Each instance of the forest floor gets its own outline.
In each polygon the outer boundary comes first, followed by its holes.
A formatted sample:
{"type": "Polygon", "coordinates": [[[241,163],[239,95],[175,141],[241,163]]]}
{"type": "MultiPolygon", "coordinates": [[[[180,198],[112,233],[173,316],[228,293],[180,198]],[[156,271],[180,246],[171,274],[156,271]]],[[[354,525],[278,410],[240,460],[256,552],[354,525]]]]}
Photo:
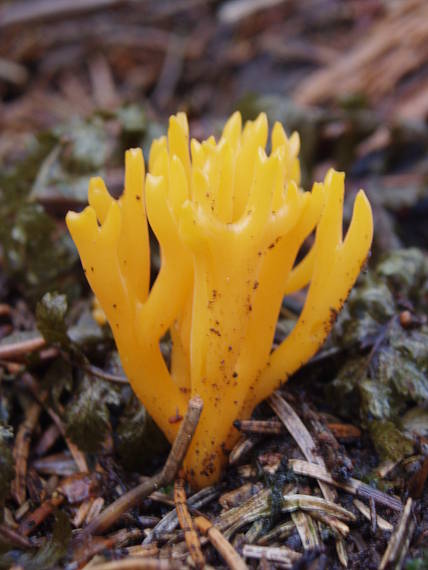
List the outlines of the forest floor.
{"type": "MultiPolygon", "coordinates": [[[[212,567],[249,568],[338,569],[428,569],[428,226],[426,221],[428,210],[428,4],[423,0],[384,2],[377,0],[230,0],[226,1],[20,0],[0,5],[0,568],[43,570],[50,568],[113,570],[212,567]],[[89,177],[101,174],[115,196],[122,191],[124,149],[140,145],[146,154],[152,139],[165,132],[167,117],[178,110],[187,111],[192,137],[206,138],[237,108],[247,120],[262,112],[300,134],[303,187],[322,178],[330,166],[347,171],[346,218],[357,189],[364,187],[374,210],[375,234],[371,257],[323,349],[278,392],[257,408],[254,419],[236,426],[243,433],[220,483],[193,493],[180,477],[180,445],[169,449],[126,383],[109,329],[92,319],[92,298],[63,220],[68,209],[81,209],[86,202],[89,177]],[[185,534],[189,524],[198,530],[185,534]]],[[[274,343],[280,342],[297,318],[303,300],[298,295],[284,300],[274,343]]],[[[185,429],[194,430],[198,410],[190,410],[185,429]]]]}

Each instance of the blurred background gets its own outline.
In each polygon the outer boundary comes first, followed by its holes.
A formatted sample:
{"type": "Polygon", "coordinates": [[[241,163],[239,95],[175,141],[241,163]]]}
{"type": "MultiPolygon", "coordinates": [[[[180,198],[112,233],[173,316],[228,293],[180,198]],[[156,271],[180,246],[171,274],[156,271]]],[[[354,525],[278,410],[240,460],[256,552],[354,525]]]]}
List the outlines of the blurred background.
{"type": "Polygon", "coordinates": [[[240,109],[245,118],[252,118],[261,110],[284,123],[288,132],[296,129],[301,133],[304,185],[322,176],[330,165],[347,170],[350,187],[363,184],[373,200],[381,231],[376,238],[380,248],[426,243],[425,218],[428,206],[424,183],[427,171],[428,61],[428,3],[424,0],[226,0],[19,0],[0,3],[0,163],[3,179],[7,170],[19,164],[26,166],[19,176],[34,198],[46,208],[62,214],[69,206],[85,200],[88,176],[102,172],[113,191],[120,192],[122,181],[122,150],[138,143],[145,147],[163,130],[168,115],[182,109],[189,114],[192,136],[203,137],[235,109],[240,109]]]}
{"type": "Polygon", "coordinates": [[[373,256],[401,246],[427,246],[428,195],[427,191],[428,103],[428,3],[424,0],[237,0],[19,0],[0,3],[0,239],[4,246],[3,265],[7,275],[21,283],[27,296],[40,297],[58,277],[64,278],[76,262],[75,252],[63,231],[63,216],[70,207],[80,209],[86,202],[89,177],[100,174],[106,179],[110,191],[117,195],[122,191],[124,149],[141,145],[147,154],[152,139],[164,132],[168,116],[180,109],[188,112],[192,136],[200,138],[219,131],[225,118],[238,108],[245,118],[253,118],[261,111],[267,111],[270,120],[281,120],[288,132],[300,131],[303,184],[306,190],[332,166],[346,170],[348,204],[360,186],[367,190],[377,219],[373,256]],[[64,242],[56,238],[59,226],[64,242]]]}

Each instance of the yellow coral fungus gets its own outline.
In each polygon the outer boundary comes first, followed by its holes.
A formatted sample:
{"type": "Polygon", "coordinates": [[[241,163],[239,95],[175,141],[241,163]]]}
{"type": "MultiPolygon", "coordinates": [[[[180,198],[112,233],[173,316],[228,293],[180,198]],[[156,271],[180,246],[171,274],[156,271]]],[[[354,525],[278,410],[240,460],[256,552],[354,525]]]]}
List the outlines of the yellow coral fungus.
{"type": "Polygon", "coordinates": [[[139,149],[126,152],[125,190],[119,201],[111,197],[100,179],[91,180],[88,207],[80,214],[68,212],[67,224],[78,249],[89,282],[111,326],[125,371],[135,392],[170,441],[174,438],[190,397],[198,395],[204,400],[204,410],[186,460],[187,475],[197,487],[217,481],[228,451],[236,440],[233,420],[248,418],[255,406],[313,356],[324,341],[367,256],[373,236],[371,208],[362,190],[356,197],[352,219],[346,237],[342,238],[344,175],[330,169],[323,183],[317,183],[306,193],[300,187],[299,138],[295,132],[289,139],[278,122],[271,133],[271,153],[267,155],[268,123],[264,114],[242,126],[239,112],[230,117],[218,142],[212,137],[201,143],[189,139],[186,115],[180,113],[170,118],[168,135],[153,142],[149,159],[149,173],[145,176],[143,155],[139,149]],[[308,287],[303,311],[289,336],[272,352],[274,333],[283,295],[308,287]],[[153,286],[149,287],[150,261],[148,222],[160,243],[161,267],[153,286]],[[169,367],[160,353],[159,341],[168,331],[173,342],[169,367]],[[305,239],[315,230],[313,248],[296,266],[294,261],[305,239]]]}

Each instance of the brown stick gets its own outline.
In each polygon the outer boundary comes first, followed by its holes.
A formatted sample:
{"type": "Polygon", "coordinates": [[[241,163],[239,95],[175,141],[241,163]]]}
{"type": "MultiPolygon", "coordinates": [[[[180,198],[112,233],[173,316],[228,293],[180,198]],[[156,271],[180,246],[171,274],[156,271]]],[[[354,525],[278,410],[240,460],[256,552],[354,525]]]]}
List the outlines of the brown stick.
{"type": "Polygon", "coordinates": [[[41,337],[35,337],[35,338],[19,342],[8,344],[0,347],[0,359],[5,360],[13,360],[13,359],[25,356],[29,353],[34,352],[44,347],[46,344],[45,340],[41,337]]]}
{"type": "Polygon", "coordinates": [[[64,501],[64,496],[56,493],[49,499],[43,502],[38,508],[23,519],[19,527],[19,533],[24,536],[27,536],[33,532],[41,523],[45,521],[48,516],[64,501]]]}
{"type": "Polygon", "coordinates": [[[32,434],[36,426],[42,409],[38,402],[34,402],[27,408],[25,419],[19,428],[15,442],[13,451],[16,467],[16,474],[11,486],[11,493],[19,505],[23,504],[26,498],[26,486],[27,464],[32,434]]]}
{"type": "Polygon", "coordinates": [[[150,479],[142,483],[115,501],[110,505],[84,529],[82,535],[99,534],[109,529],[121,515],[138,504],[143,499],[159,488],[169,484],[173,481],[183,460],[191,441],[199,420],[203,405],[201,398],[195,397],[190,400],[188,409],[185,417],[181,425],[165,465],[161,472],[150,479]]]}
{"type": "Polygon", "coordinates": [[[184,532],[185,541],[192,559],[197,569],[202,569],[205,565],[205,559],[201,549],[199,538],[194,528],[192,518],[187,508],[186,497],[184,486],[184,479],[180,477],[175,481],[174,490],[174,499],[179,523],[181,528],[184,532]]]}
{"type": "Polygon", "coordinates": [[[245,562],[227,539],[223,535],[209,520],[202,516],[200,516],[195,519],[196,526],[201,533],[207,536],[212,545],[213,545],[225,561],[231,570],[248,570],[248,567],[245,562]]]}

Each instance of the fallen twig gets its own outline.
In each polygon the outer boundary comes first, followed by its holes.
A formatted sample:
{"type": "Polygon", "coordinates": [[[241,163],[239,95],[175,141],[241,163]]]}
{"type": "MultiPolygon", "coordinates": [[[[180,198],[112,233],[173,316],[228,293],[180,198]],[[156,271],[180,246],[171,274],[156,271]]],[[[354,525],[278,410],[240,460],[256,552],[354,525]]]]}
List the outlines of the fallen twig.
{"type": "Polygon", "coordinates": [[[43,523],[46,519],[65,499],[64,495],[57,493],[55,493],[51,498],[46,500],[34,511],[28,514],[22,521],[19,527],[19,533],[23,536],[27,536],[37,529],[39,525],[43,523]]]}
{"type": "Polygon", "coordinates": [[[234,427],[240,431],[244,433],[269,434],[277,435],[285,432],[282,423],[275,419],[272,420],[236,420],[234,423],[234,427]]]}
{"type": "Polygon", "coordinates": [[[6,344],[0,347],[0,360],[13,360],[20,357],[23,357],[42,348],[46,346],[46,342],[42,336],[10,344],[6,344]]]}
{"type": "Polygon", "coordinates": [[[283,495],[283,503],[281,508],[282,512],[293,512],[299,509],[303,511],[311,512],[313,511],[317,512],[320,511],[325,513],[347,521],[355,521],[356,519],[355,515],[341,506],[325,499],[311,495],[295,494],[291,494],[289,495],[283,495]]]}
{"type": "Polygon", "coordinates": [[[218,528],[212,524],[209,520],[202,516],[200,516],[195,519],[195,525],[202,534],[206,535],[211,543],[225,561],[231,570],[247,570],[248,568],[244,561],[226,538],[222,534],[218,528]]]}
{"type": "Polygon", "coordinates": [[[195,531],[192,519],[187,508],[185,491],[184,486],[184,479],[180,477],[175,481],[174,490],[174,496],[179,524],[184,533],[184,537],[190,554],[196,568],[201,570],[205,565],[205,558],[202,552],[198,535],[195,531]]]}
{"type": "Polygon", "coordinates": [[[123,495],[106,508],[100,515],[91,521],[82,533],[85,536],[92,534],[99,534],[107,530],[124,513],[133,507],[154,491],[163,486],[170,484],[174,479],[183,460],[191,441],[199,420],[203,405],[201,398],[195,397],[189,401],[189,406],[185,417],[182,423],[167,460],[162,471],[150,479],[142,483],[127,493],[123,495]]]}
{"type": "Polygon", "coordinates": [[[37,424],[42,409],[38,402],[34,402],[28,407],[24,421],[19,428],[16,438],[13,450],[13,454],[15,462],[15,468],[16,474],[11,486],[11,493],[19,505],[24,504],[26,497],[26,486],[27,464],[29,453],[32,434],[37,424]]]}

